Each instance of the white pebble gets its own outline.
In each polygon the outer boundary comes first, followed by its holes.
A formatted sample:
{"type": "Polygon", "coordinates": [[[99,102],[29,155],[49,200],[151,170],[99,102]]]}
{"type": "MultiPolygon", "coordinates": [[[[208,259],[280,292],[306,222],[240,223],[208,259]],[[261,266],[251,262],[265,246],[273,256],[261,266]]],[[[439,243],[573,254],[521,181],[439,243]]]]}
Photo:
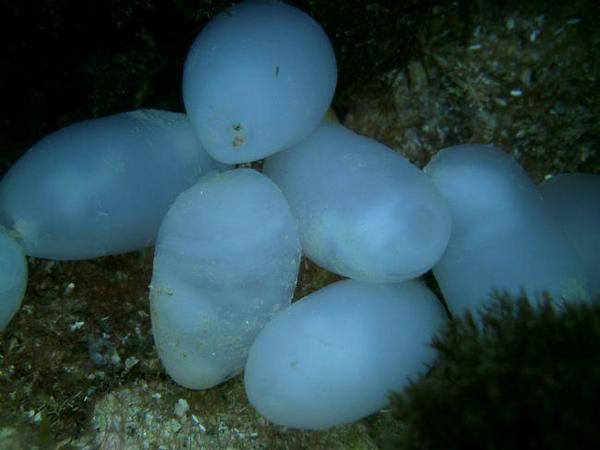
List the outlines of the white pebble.
{"type": "Polygon", "coordinates": [[[180,398],[177,402],[174,408],[174,414],[178,417],[182,417],[186,415],[190,408],[188,402],[184,399],[180,398]]]}

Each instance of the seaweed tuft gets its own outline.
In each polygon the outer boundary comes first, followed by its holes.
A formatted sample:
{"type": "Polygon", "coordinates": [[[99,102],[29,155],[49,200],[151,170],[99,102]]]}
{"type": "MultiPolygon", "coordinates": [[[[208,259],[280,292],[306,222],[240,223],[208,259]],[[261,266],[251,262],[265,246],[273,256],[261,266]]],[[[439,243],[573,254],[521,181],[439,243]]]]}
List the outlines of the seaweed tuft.
{"type": "Polygon", "coordinates": [[[558,306],[549,299],[535,306],[523,295],[515,299],[507,294],[495,293],[493,302],[479,312],[477,318],[471,313],[451,321],[432,343],[439,353],[438,361],[429,374],[414,382],[403,392],[392,395],[392,412],[400,425],[383,436],[384,449],[535,449],[600,448],[600,440],[596,428],[599,419],[597,401],[600,396],[600,298],[589,304],[562,304],[558,306]]]}

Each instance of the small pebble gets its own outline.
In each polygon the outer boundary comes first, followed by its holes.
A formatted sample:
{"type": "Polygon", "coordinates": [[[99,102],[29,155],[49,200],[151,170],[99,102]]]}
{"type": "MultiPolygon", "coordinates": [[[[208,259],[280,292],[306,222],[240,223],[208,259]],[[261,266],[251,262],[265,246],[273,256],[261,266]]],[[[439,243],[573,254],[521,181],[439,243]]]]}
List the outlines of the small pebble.
{"type": "Polygon", "coordinates": [[[188,402],[184,399],[179,399],[176,404],[174,409],[174,413],[177,417],[181,417],[185,416],[185,415],[190,408],[188,402]]]}

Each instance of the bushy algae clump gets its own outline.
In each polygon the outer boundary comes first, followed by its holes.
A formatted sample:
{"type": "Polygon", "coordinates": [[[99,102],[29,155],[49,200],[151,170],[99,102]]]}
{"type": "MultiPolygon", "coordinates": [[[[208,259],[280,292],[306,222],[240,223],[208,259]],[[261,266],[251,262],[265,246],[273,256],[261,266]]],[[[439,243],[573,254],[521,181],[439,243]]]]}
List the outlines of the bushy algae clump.
{"type": "Polygon", "coordinates": [[[386,434],[385,448],[422,449],[543,449],[600,448],[600,440],[596,428],[598,421],[597,400],[600,396],[600,297],[590,304],[574,303],[557,305],[548,298],[535,308],[525,296],[514,298],[504,294],[495,294],[495,300],[480,311],[478,321],[470,312],[449,322],[446,328],[434,339],[433,344],[439,355],[439,360],[429,375],[414,383],[403,393],[393,395],[392,414],[402,422],[402,427],[386,434]]]}

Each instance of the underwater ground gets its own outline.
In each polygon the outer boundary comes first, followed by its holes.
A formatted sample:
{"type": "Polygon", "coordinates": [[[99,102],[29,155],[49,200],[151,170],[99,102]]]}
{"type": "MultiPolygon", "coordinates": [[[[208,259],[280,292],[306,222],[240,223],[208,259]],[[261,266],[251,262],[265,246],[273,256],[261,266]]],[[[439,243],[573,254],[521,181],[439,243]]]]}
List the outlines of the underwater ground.
{"type": "MultiPolygon", "coordinates": [[[[300,0],[292,2],[312,14],[327,29],[338,56],[339,82],[334,107],[342,123],[360,133],[378,139],[422,167],[438,149],[461,143],[493,143],[514,155],[537,183],[552,173],[577,171],[600,173],[600,31],[600,7],[591,1],[572,1],[556,7],[540,2],[489,2],[411,1],[405,2],[300,0]]],[[[142,252],[78,262],[60,262],[29,258],[30,278],[22,309],[0,336],[0,449],[373,449],[381,447],[384,430],[401,426],[388,410],[355,424],[320,432],[300,432],[270,425],[248,405],[240,376],[209,391],[191,391],[175,385],[164,373],[152,344],[147,290],[152,268],[152,248],[142,252]]],[[[75,121],[143,107],[183,111],[180,91],[181,73],[186,51],[205,21],[232,2],[212,0],[200,2],[136,0],[73,2],[69,1],[0,2],[1,49],[0,56],[0,175],[40,137],[75,121]]],[[[296,299],[337,278],[305,260],[302,265],[296,299]]]]}

